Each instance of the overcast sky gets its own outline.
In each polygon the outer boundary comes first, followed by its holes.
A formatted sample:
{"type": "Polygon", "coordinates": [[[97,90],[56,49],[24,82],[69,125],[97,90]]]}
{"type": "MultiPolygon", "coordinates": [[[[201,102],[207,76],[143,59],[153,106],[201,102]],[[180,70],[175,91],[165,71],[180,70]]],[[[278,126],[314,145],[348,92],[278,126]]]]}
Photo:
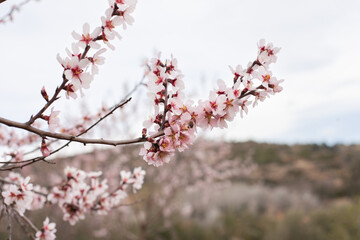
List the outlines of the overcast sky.
{"type": "MultiPolygon", "coordinates": [[[[120,31],[124,40],[114,42],[116,51],[106,51],[106,64],[100,68],[100,73],[85,94],[86,100],[96,109],[105,101],[111,103],[121,98],[124,81],[130,85],[134,84],[141,78],[142,72],[140,64],[143,57],[152,57],[155,50],[160,50],[165,58],[173,54],[177,59],[184,74],[188,94],[195,92],[205,98],[220,77],[230,84],[232,77],[227,65],[245,65],[256,57],[256,45],[259,39],[264,38],[282,48],[276,64],[271,66],[273,74],[281,79],[285,79],[283,92],[261,103],[243,119],[238,118],[232,122],[227,130],[215,131],[209,135],[232,140],[254,140],[287,143],[321,142],[331,143],[360,143],[360,69],[360,0],[306,0],[300,1],[278,0],[266,1],[216,0],[139,0],[134,16],[136,22],[127,31],[120,31]]],[[[90,1],[86,0],[43,0],[29,3],[19,13],[15,13],[15,22],[0,25],[0,116],[24,122],[43,105],[39,91],[44,84],[50,93],[61,81],[62,69],[56,60],[57,52],[65,57],[65,47],[70,47],[73,40],[70,33],[74,30],[80,32],[84,22],[89,22],[92,27],[98,26],[107,6],[107,0],[90,1]]],[[[74,111],[79,108],[75,101],[68,101],[64,99],[55,107],[59,109],[70,108],[74,111]]],[[[0,17],[8,12],[12,4],[19,1],[9,0],[0,5],[0,17]]]]}

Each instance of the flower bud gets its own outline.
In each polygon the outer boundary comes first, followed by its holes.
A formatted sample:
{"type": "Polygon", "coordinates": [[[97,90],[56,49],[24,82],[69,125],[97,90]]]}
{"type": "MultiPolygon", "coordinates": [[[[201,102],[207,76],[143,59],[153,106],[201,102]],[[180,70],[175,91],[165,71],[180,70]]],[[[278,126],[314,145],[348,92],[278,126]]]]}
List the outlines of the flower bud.
{"type": "Polygon", "coordinates": [[[42,153],[42,154],[44,157],[48,157],[50,155],[50,151],[47,146],[45,140],[46,139],[42,139],[41,149],[40,149],[42,153]]]}
{"type": "Polygon", "coordinates": [[[46,101],[48,102],[49,101],[49,97],[46,91],[44,85],[41,91],[41,94],[46,101]]]}

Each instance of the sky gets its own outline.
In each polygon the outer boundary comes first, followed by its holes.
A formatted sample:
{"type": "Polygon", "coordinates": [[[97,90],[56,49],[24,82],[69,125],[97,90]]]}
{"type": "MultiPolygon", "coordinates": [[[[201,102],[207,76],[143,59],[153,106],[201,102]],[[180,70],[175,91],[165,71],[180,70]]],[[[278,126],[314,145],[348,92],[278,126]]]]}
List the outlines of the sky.
{"type": "MultiPolygon", "coordinates": [[[[224,0],[140,0],[134,13],[135,23],[125,31],[120,30],[123,39],[113,42],[117,50],[105,52],[106,64],[100,67],[100,73],[92,83],[83,100],[96,110],[103,102],[114,103],[119,100],[124,92],[124,85],[133,86],[140,80],[143,72],[140,66],[143,58],[154,56],[154,52],[161,51],[163,57],[169,58],[172,53],[178,60],[179,66],[185,76],[186,94],[204,99],[216,84],[217,79],[221,78],[230,84],[232,79],[228,66],[245,65],[256,57],[258,41],[263,38],[281,48],[277,62],[270,67],[275,77],[285,80],[283,92],[268,99],[253,109],[242,119],[238,117],[224,130],[216,130],[206,134],[214,139],[263,141],[279,143],[342,143],[346,144],[360,143],[360,94],[360,46],[360,0],[318,0],[290,1],[286,0],[258,1],[224,0]]],[[[61,81],[62,69],[55,58],[57,54],[65,56],[65,49],[74,41],[70,35],[73,30],[80,32],[85,21],[92,27],[100,25],[100,19],[108,5],[107,0],[88,1],[84,0],[42,0],[30,2],[14,15],[14,21],[6,24],[0,24],[0,116],[24,122],[44,104],[39,91],[44,85],[50,94],[61,81]]],[[[81,101],[67,100],[63,98],[54,106],[65,114],[80,112],[81,101]]],[[[9,0],[0,5],[0,16],[5,15],[13,4],[22,1],[9,0]]],[[[141,121],[133,127],[141,129],[141,121]]],[[[150,113],[152,109],[144,109],[150,113]]]]}

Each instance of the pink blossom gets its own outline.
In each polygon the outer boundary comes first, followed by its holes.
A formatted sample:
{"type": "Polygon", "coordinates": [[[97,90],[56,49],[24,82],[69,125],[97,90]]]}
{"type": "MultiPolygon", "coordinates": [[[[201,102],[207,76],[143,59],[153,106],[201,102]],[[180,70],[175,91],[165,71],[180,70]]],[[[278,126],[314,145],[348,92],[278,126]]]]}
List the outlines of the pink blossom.
{"type": "Polygon", "coordinates": [[[56,237],[55,232],[56,234],[56,225],[55,223],[51,223],[49,222],[49,218],[47,217],[43,223],[43,226],[41,230],[37,232],[36,231],[35,238],[37,240],[54,240],[56,237]]]}
{"type": "Polygon", "coordinates": [[[31,209],[31,204],[33,200],[33,192],[31,191],[33,187],[29,182],[30,181],[30,177],[28,177],[24,180],[20,180],[20,185],[18,186],[12,184],[10,185],[6,185],[3,190],[2,195],[4,199],[4,203],[9,206],[13,205],[15,209],[19,212],[20,216],[21,214],[22,216],[27,209],[31,209]]]}
{"type": "Polygon", "coordinates": [[[54,132],[56,131],[54,130],[60,126],[60,118],[58,117],[60,112],[61,111],[54,111],[54,107],[52,107],[51,112],[49,116],[44,116],[46,119],[47,120],[50,132],[54,132]]]}
{"type": "Polygon", "coordinates": [[[95,28],[93,32],[90,35],[90,26],[88,23],[84,23],[83,27],[83,31],[82,35],[79,34],[74,31],[72,33],[72,37],[73,35],[74,39],[78,40],[78,46],[79,46],[84,49],[88,44],[91,48],[95,49],[99,49],[100,48],[100,44],[97,43],[93,40],[99,36],[101,32],[101,28],[99,27],[95,28]]]}
{"type": "Polygon", "coordinates": [[[88,58],[92,65],[92,74],[98,74],[99,70],[98,65],[103,65],[105,61],[105,58],[103,56],[99,56],[107,50],[105,48],[101,48],[103,49],[98,50],[93,56],[88,58]]]}
{"type": "Polygon", "coordinates": [[[112,17],[114,16],[112,14],[114,9],[110,8],[106,10],[105,15],[106,16],[101,17],[102,24],[103,30],[103,34],[107,41],[108,40],[112,40],[116,37],[115,36],[121,39],[121,37],[117,31],[115,31],[115,27],[121,25],[122,21],[121,17],[117,16],[112,17]]]}
{"type": "Polygon", "coordinates": [[[90,84],[90,83],[93,79],[93,77],[88,73],[84,71],[85,67],[91,62],[87,59],[83,59],[79,60],[78,56],[72,56],[68,65],[68,69],[64,71],[65,76],[73,85],[75,89],[76,90],[77,90],[83,87],[84,88],[89,88],[90,84]]]}

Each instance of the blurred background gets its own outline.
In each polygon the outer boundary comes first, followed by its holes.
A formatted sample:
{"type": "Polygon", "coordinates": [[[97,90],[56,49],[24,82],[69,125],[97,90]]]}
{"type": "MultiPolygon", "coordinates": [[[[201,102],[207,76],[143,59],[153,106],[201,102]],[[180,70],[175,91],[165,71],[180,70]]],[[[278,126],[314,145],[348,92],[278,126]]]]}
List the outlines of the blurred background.
{"type": "MultiPolygon", "coordinates": [[[[58,219],[59,239],[106,239],[239,239],[243,240],[332,239],[360,239],[360,129],[358,125],[360,117],[360,74],[359,70],[360,43],[360,2],[356,0],[332,1],[295,1],[275,0],[271,1],[203,0],[140,0],[134,13],[135,23],[125,31],[119,30],[124,39],[113,42],[117,50],[105,52],[106,62],[81,100],[59,100],[54,107],[61,112],[62,123],[71,125],[84,114],[94,114],[104,105],[110,106],[116,103],[142,79],[142,59],[154,56],[154,52],[161,51],[164,58],[176,57],[183,72],[187,96],[196,99],[206,98],[219,77],[230,84],[232,76],[228,66],[245,65],[256,57],[258,39],[264,38],[281,48],[277,62],[270,67],[277,79],[285,79],[283,92],[261,103],[242,119],[238,116],[227,129],[200,133],[200,139],[193,148],[177,155],[170,165],[159,168],[147,167],[138,155],[138,147],[112,149],[87,147],[74,144],[58,157],[56,171],[60,174],[68,160],[90,170],[105,169],[105,175],[113,176],[111,170],[143,165],[148,172],[145,188],[139,192],[138,203],[129,207],[123,207],[106,218],[92,216],[72,227],[58,219]]],[[[71,48],[73,30],[80,32],[85,21],[92,27],[98,26],[108,4],[106,0],[90,2],[84,0],[72,1],[41,0],[28,2],[20,11],[13,14],[15,20],[0,25],[0,116],[24,122],[44,104],[40,92],[43,85],[50,94],[61,81],[62,69],[56,59],[56,53],[65,56],[65,47],[71,48]]],[[[140,135],[143,121],[153,110],[145,97],[146,89],[141,87],[133,94],[133,99],[123,110],[104,122],[99,131],[92,133],[95,137],[126,138],[140,135]]],[[[46,179],[35,175],[53,167],[41,164],[25,171],[40,183],[46,179]]],[[[7,14],[13,5],[23,1],[8,0],[0,5],[0,17],[7,14]]],[[[41,220],[48,213],[40,212],[32,216],[41,220]]]]}

